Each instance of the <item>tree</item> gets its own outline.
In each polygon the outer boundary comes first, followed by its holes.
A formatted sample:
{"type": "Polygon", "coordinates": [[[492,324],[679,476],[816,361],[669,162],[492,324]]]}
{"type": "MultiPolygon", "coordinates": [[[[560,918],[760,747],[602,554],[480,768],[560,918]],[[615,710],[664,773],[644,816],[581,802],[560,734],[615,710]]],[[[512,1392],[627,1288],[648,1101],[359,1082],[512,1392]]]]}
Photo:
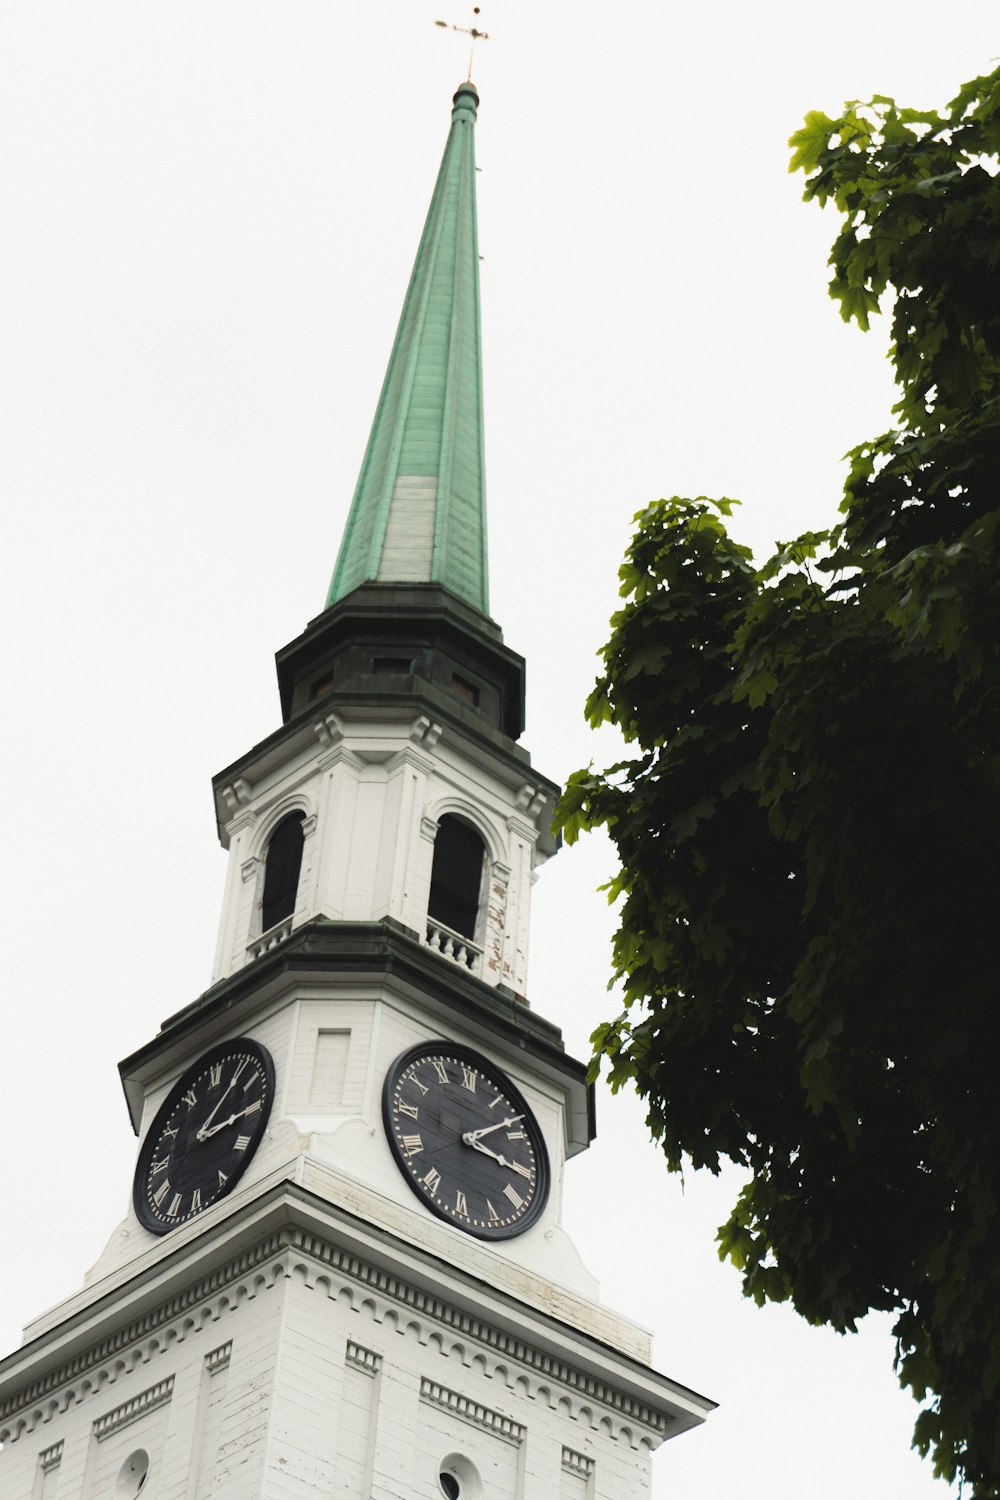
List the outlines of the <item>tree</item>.
{"type": "Polygon", "coordinates": [[[621,867],[608,892],[621,906],[612,959],[625,1010],[594,1033],[595,1069],[606,1059],[613,1089],[634,1082],[671,1171],[736,1161],[750,1176],[719,1235],[720,1255],[734,1261],[756,1302],[789,1300],[806,1319],[848,1331],[871,1308],[894,1312],[898,1378],[922,1404],[913,1441],[942,1477],[966,1483],[977,1500],[1000,1494],[1000,324],[1000,71],[966,85],[944,113],[903,109],[885,97],[847,105],[839,120],[813,113],[791,141],[809,200],[835,203],[843,218],[831,255],[831,294],[863,330],[881,305],[891,308],[898,427],[852,450],[838,524],[785,545],[760,566],[726,529],[732,502],[670,498],[645,508],[620,573],[622,598],[587,715],[622,729],[629,757],[605,771],[572,775],[557,815],[567,840],[603,825],[617,845],[621,867]]]}

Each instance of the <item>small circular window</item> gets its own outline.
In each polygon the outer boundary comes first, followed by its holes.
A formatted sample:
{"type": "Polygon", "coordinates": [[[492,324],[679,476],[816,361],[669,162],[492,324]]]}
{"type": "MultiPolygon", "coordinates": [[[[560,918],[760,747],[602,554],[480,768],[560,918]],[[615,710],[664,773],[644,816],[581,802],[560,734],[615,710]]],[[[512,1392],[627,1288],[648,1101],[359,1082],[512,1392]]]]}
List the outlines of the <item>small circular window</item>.
{"type": "Polygon", "coordinates": [[[113,1500],[135,1500],[143,1490],[148,1476],[150,1463],[148,1453],[142,1448],[132,1453],[119,1471],[113,1493],[113,1500]]]}
{"type": "Polygon", "coordinates": [[[482,1494],[482,1484],[478,1471],[473,1463],[462,1454],[450,1453],[440,1462],[438,1480],[441,1493],[447,1500],[477,1500],[482,1494]]]}

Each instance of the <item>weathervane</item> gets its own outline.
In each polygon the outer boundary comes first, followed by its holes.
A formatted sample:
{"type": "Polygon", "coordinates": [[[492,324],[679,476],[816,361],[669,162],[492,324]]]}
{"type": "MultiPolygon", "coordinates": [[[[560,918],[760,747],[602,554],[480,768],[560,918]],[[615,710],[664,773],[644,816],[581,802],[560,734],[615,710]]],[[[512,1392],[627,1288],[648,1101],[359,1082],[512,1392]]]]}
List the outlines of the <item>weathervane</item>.
{"type": "MultiPolygon", "coordinates": [[[[462,26],[441,20],[437,20],[434,24],[438,27],[469,35],[471,39],[468,72],[468,78],[471,82],[472,66],[476,41],[485,41],[491,39],[489,34],[477,28],[475,24],[469,27],[462,26]]],[[[473,9],[473,16],[478,17],[480,13],[480,8],[477,4],[473,9]]]]}

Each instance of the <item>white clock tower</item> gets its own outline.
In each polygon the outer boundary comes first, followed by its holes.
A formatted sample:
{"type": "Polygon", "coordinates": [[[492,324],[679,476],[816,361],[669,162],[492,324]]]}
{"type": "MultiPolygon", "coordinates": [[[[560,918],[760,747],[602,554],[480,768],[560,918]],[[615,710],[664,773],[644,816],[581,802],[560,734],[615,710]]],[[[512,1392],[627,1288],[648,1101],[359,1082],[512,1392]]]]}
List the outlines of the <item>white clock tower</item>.
{"type": "Polygon", "coordinates": [[[212,986],[120,1067],[139,1148],[132,1212],[114,1232],[81,1291],[29,1325],[22,1348],[0,1364],[0,1497],[10,1500],[428,1500],[627,1500],[649,1493],[652,1450],[706,1417],[713,1403],[651,1369],[649,1334],[607,1308],[560,1224],[566,1165],[593,1137],[592,1097],[582,1068],[526,998],[530,894],[537,867],[556,850],[549,828],[555,789],[521,747],[525,668],[488,614],[474,134],[478,95],[470,82],[455,93],[452,123],[325,610],[276,657],[283,724],[214,779],[219,835],[230,856],[212,986]]]}

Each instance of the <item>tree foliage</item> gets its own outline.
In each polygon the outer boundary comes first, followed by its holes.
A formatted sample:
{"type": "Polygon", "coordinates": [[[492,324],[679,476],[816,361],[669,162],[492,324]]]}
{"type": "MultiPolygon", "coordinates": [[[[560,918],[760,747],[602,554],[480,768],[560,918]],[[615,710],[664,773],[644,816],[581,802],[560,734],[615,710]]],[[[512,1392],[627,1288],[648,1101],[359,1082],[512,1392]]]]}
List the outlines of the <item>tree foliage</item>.
{"type": "Polygon", "coordinates": [[[757,1302],[789,1300],[810,1321],[849,1331],[870,1308],[894,1312],[898,1378],[922,1404],[913,1440],[944,1478],[965,1482],[977,1500],[1000,1497],[1000,482],[1000,71],[966,85],[943,114],[901,108],[885,97],[847,106],[839,120],[813,113],[793,139],[793,168],[807,173],[805,196],[840,210],[830,294],[863,329],[880,306],[890,311],[897,427],[852,450],[839,523],[786,544],[761,565],[727,531],[731,502],[673,498],[644,509],[620,575],[622,599],[587,715],[622,729],[630,757],[602,773],[587,769],[571,777],[558,814],[567,839],[604,825],[617,845],[621,867],[609,891],[621,904],[613,957],[626,1008],[595,1033],[595,1066],[606,1059],[613,1087],[635,1082],[670,1169],[740,1163],[750,1176],[718,1238],[757,1302]]]}

